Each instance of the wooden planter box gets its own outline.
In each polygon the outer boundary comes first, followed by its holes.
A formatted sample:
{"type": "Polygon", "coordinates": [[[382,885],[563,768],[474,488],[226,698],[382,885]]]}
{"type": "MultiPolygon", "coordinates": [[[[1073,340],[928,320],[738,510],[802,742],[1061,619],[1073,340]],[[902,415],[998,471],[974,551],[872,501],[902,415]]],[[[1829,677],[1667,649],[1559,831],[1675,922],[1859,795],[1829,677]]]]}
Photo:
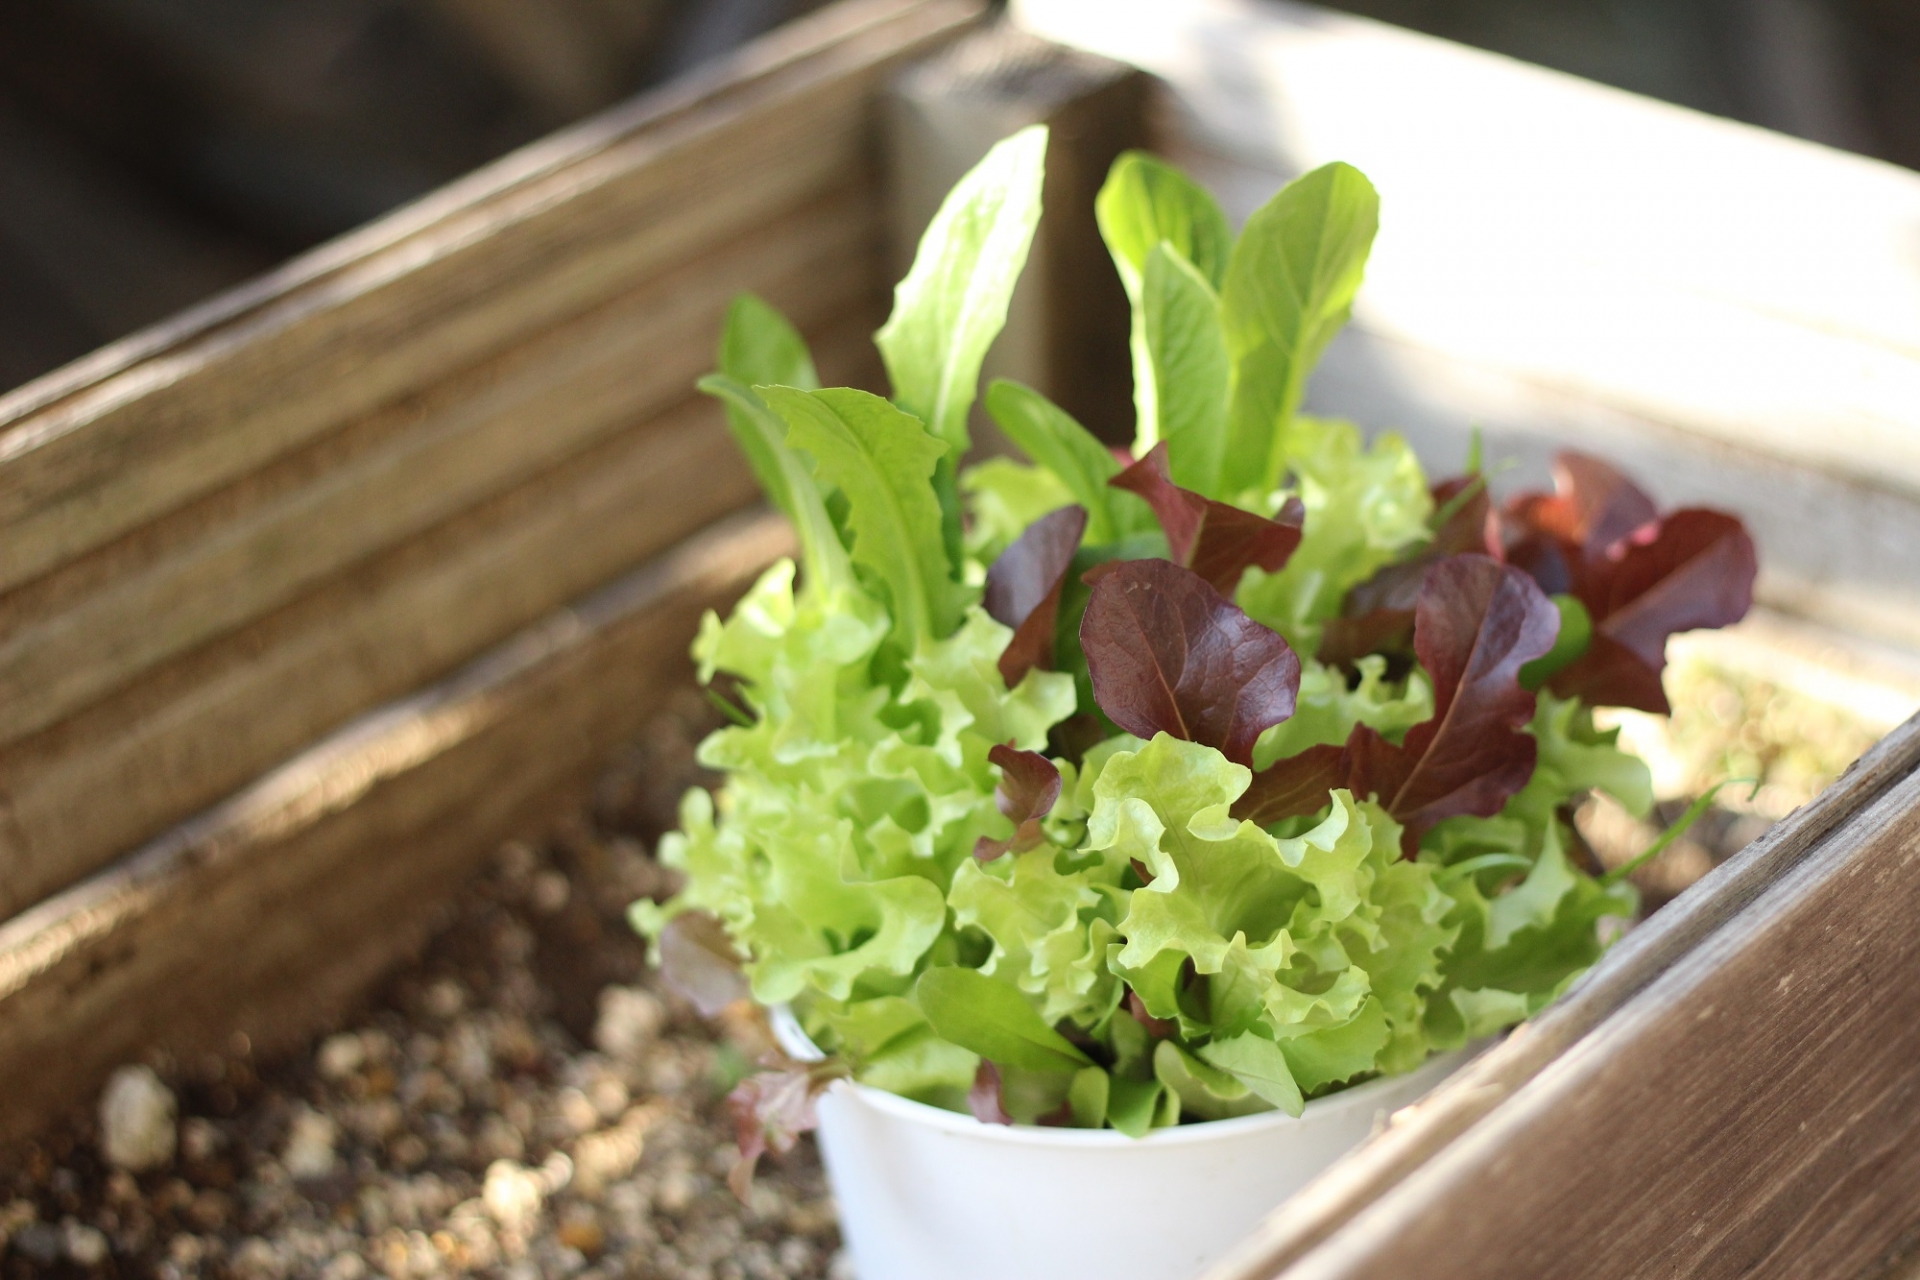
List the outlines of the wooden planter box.
{"type": "MultiPolygon", "coordinates": [[[[711,407],[690,395],[732,293],[761,291],[808,332],[830,381],[876,382],[868,336],[887,308],[889,219],[908,222],[975,143],[1033,117],[1055,121],[1066,210],[1140,131],[1144,81],[1081,55],[969,56],[888,98],[895,75],[979,22],[975,0],[841,0],[701,74],[550,139],[244,288],[0,399],[0,1135],[24,1134],[155,1043],[186,1054],[244,1031],[263,1049],[307,1035],[422,935],[434,903],[500,841],[576,801],[600,760],[690,674],[685,650],[701,609],[724,604],[787,545],[711,407]],[[893,197],[883,182],[883,101],[895,135],[948,140],[901,154],[893,197]]],[[[1908,237],[1920,220],[1920,178],[1355,21],[1246,0],[1089,6],[1030,0],[1016,13],[1043,34],[1139,62],[1166,77],[1151,114],[1157,144],[1193,165],[1243,211],[1288,173],[1339,153],[1380,180],[1387,226],[1354,332],[1335,346],[1314,400],[1372,425],[1397,424],[1445,460],[1477,416],[1497,449],[1536,459],[1561,439],[1623,458],[1664,498],[1739,509],[1761,538],[1769,604],[1890,642],[1920,636],[1920,287],[1908,237]],[[1425,94],[1417,126],[1385,118],[1395,84],[1425,94]],[[1812,190],[1831,199],[1766,204],[1753,193],[1812,190]]],[[[1631,936],[1568,998],[1314,1185],[1218,1277],[1699,1274],[1856,1275],[1901,1247],[1920,1209],[1920,729],[1910,723],[1822,797],[1631,936]]],[[[1112,381],[1062,336],[1113,321],[1072,228],[1043,232],[1039,277],[1002,359],[1094,409],[1112,381]]]]}

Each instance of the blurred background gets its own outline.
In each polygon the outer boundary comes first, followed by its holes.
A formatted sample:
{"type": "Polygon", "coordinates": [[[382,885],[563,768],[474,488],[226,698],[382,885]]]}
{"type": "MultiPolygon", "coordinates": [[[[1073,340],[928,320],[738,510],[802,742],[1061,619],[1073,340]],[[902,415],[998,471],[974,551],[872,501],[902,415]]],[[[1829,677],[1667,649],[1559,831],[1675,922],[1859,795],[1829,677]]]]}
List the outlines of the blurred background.
{"type": "MultiPolygon", "coordinates": [[[[0,389],[10,388],[380,214],[536,137],[689,68],[819,4],[816,0],[34,0],[0,0],[0,389]]],[[[1347,0],[1334,6],[1675,102],[1920,169],[1920,4],[1907,0],[1347,0]]]]}

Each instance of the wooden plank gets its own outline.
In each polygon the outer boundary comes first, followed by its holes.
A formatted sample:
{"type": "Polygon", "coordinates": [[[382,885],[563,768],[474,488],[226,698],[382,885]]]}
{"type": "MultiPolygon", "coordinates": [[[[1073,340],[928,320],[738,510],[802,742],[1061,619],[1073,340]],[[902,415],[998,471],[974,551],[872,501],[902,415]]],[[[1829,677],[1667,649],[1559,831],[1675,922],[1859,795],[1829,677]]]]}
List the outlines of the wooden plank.
{"type": "Polygon", "coordinates": [[[862,172],[871,161],[869,106],[875,85],[903,59],[967,26],[980,10],[974,0],[842,0],[725,60],[716,68],[521,152],[362,232],[108,354],[0,400],[0,521],[9,529],[0,588],[18,584],[191,500],[390,400],[548,327],[862,172]]]}
{"type": "Polygon", "coordinates": [[[606,752],[641,726],[661,695],[690,676],[685,648],[702,609],[724,605],[791,542],[783,520],[752,513],[729,520],[522,633],[433,687],[367,714],[205,814],[167,833],[108,870],[0,926],[0,1136],[28,1133],[55,1110],[89,1098],[110,1067],[156,1043],[183,1054],[205,1050],[242,1029],[264,1047],[283,1046],[320,1024],[417,937],[427,911],[479,857],[580,792],[606,752]]]}
{"type": "MultiPolygon", "coordinates": [[[[435,679],[488,644],[754,499],[758,492],[711,402],[684,396],[675,410],[625,428],[600,445],[379,555],[354,563],[287,606],[166,666],[79,715],[0,753],[0,917],[83,877],[152,834],[212,803],[362,710],[435,679]]],[[[827,375],[870,386],[874,373],[870,341],[878,300],[871,299],[822,336],[820,358],[827,375]]]]}
{"type": "Polygon", "coordinates": [[[1920,990],[1912,981],[1920,956],[1920,774],[1910,774],[1824,840],[1708,940],[1677,961],[1496,1110],[1282,1273],[1289,1280],[1403,1276],[1852,1276],[1892,1253],[1920,1218],[1920,990]]]}
{"type": "Polygon", "coordinates": [[[1509,483],[1543,482],[1547,455],[1568,442],[1619,458],[1666,502],[1738,509],[1761,542],[1764,598],[1782,608],[1920,649],[1920,586],[1910,567],[1920,523],[1920,261],[1910,253],[1910,228],[1920,221],[1920,176],[1358,18],[1274,0],[1121,0],[1092,9],[1066,0],[1014,0],[1013,15],[1043,35],[1144,66],[1166,80],[1160,143],[1217,189],[1232,214],[1243,215],[1288,177],[1336,157],[1362,166],[1382,191],[1383,225],[1351,328],[1330,348],[1308,397],[1315,409],[1406,432],[1432,467],[1454,469],[1478,426],[1495,454],[1523,460],[1509,483]]]}
{"type": "Polygon", "coordinates": [[[1810,804],[1794,813],[1621,941],[1561,1000],[1466,1068],[1436,1093],[1281,1207],[1245,1243],[1208,1273],[1206,1280],[1265,1280],[1302,1259],[1506,1103],[1570,1049],[1691,954],[1698,952],[1758,900],[1784,883],[1824,840],[1861,822],[1864,813],[1920,772],[1920,717],[1915,717],[1882,741],[1810,804]]]}
{"type": "Polygon", "coordinates": [[[623,294],[494,358],[351,425],[0,599],[0,745],[43,728],[136,679],[149,668],[294,599],[344,566],[413,535],[685,396],[694,378],[711,367],[713,345],[726,304],[741,289],[759,290],[810,331],[879,295],[879,229],[873,184],[856,182],[623,294]]]}

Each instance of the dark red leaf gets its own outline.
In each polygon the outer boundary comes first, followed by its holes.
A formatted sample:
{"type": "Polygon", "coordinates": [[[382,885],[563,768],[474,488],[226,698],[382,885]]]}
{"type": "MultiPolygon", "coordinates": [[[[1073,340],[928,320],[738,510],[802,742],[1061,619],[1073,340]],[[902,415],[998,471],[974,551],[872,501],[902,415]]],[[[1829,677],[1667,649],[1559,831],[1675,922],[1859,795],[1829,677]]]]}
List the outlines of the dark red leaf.
{"type": "Polygon", "coordinates": [[[728,1181],[736,1196],[745,1203],[757,1161],[768,1149],[781,1154],[791,1149],[801,1134],[817,1127],[816,1098],[835,1077],[807,1064],[787,1063],[776,1069],[759,1072],[744,1079],[728,1094],[727,1105],[734,1127],[740,1158],[730,1173],[728,1181]]]}
{"type": "Polygon", "coordinates": [[[659,943],[661,977],[668,989],[691,1003],[703,1017],[714,1017],[736,1002],[750,998],[750,990],[738,956],[723,924],[705,912],[688,911],[674,917],[661,932],[659,943]]]}
{"type": "Polygon", "coordinates": [[[1578,695],[1586,701],[1664,713],[1669,709],[1661,684],[1666,638],[1679,631],[1732,624],[1748,610],[1757,564],[1752,541],[1737,518],[1705,509],[1687,509],[1661,517],[1650,499],[1607,463],[1569,452],[1555,459],[1556,492],[1519,495],[1508,503],[1500,519],[1507,561],[1526,570],[1546,591],[1571,593],[1586,607],[1595,627],[1589,650],[1557,674],[1548,686],[1563,696],[1578,695]]]}
{"type": "Polygon", "coordinates": [[[999,660],[999,669],[1008,688],[1013,688],[1032,668],[1052,669],[1059,603],[1064,579],[1087,526],[1088,516],[1084,508],[1074,504],[1054,511],[1031,524],[995,561],[987,573],[983,606],[989,615],[1015,631],[999,660]]]}
{"type": "Polygon", "coordinates": [[[1009,743],[996,745],[989,750],[989,761],[1001,769],[1002,777],[995,790],[996,803],[1002,814],[1015,824],[1015,834],[1008,840],[992,840],[982,836],[976,843],[974,856],[981,861],[989,861],[1009,852],[1022,852],[1040,845],[1045,838],[1039,821],[1051,811],[1061,794],[1062,780],[1057,766],[1037,752],[1016,749],[1009,743]]]}
{"type": "Polygon", "coordinates": [[[1410,729],[1398,747],[1362,724],[1348,741],[1349,784],[1357,794],[1373,794],[1405,829],[1409,849],[1426,829],[1445,818],[1465,814],[1491,816],[1528,781],[1535,762],[1536,742],[1522,730],[1534,713],[1536,697],[1518,683],[1519,668],[1549,651],[1559,629],[1559,611],[1528,576],[1483,555],[1458,555],[1431,567],[1416,610],[1415,649],[1434,687],[1435,715],[1410,729]]]}
{"type": "Polygon", "coordinates": [[[1351,666],[1358,658],[1375,653],[1410,656],[1416,603],[1429,566],[1450,555],[1476,552],[1494,554],[1500,544],[1483,475],[1477,473],[1438,482],[1430,490],[1434,506],[1432,541],[1413,559],[1388,565],[1349,592],[1340,617],[1325,623],[1316,657],[1327,665],[1351,666]]]}
{"type": "Polygon", "coordinates": [[[1349,592],[1340,617],[1329,620],[1324,626],[1316,657],[1324,664],[1346,666],[1368,654],[1410,650],[1416,603],[1431,560],[1424,558],[1387,566],[1349,592]]]}
{"type": "Polygon", "coordinates": [[[1108,481],[1111,485],[1139,494],[1153,509],[1166,534],[1173,561],[1196,572],[1224,595],[1232,596],[1246,567],[1255,565],[1274,573],[1283,567],[1301,540],[1304,508],[1298,499],[1290,499],[1274,520],[1209,498],[1173,484],[1169,475],[1166,443],[1161,441],[1142,459],[1108,481]]]}
{"type": "Polygon", "coordinates": [[[1443,819],[1464,814],[1491,816],[1529,780],[1535,764],[1537,744],[1523,731],[1535,709],[1535,696],[1518,683],[1520,667],[1549,651],[1558,632],[1559,612],[1527,574],[1481,554],[1462,554],[1438,561],[1428,569],[1415,610],[1414,647],[1435,688],[1435,714],[1395,745],[1366,725],[1356,725],[1344,748],[1318,747],[1261,772],[1234,812],[1264,824],[1317,809],[1335,785],[1378,800],[1403,827],[1403,849],[1411,856],[1425,830],[1443,819]]]}
{"type": "Polygon", "coordinates": [[[1658,511],[1652,499],[1606,461],[1571,451],[1556,455],[1553,466],[1556,488],[1552,495],[1533,494],[1517,497],[1511,506],[1527,508],[1526,525],[1583,550],[1588,557],[1605,554],[1605,550],[1658,519],[1658,511]]]}
{"type": "Polygon", "coordinates": [[[990,1061],[982,1059],[979,1064],[974,1082],[968,1093],[969,1108],[978,1121],[986,1124],[1009,1125],[1013,1123],[1012,1117],[1004,1110],[1001,1091],[1002,1083],[998,1068],[990,1061]]]}
{"type": "Polygon", "coordinates": [[[1430,490],[1435,510],[1432,541],[1426,549],[1429,556],[1436,557],[1477,552],[1492,554],[1498,548],[1498,536],[1484,474],[1475,473],[1451,478],[1434,484],[1430,490]]]}
{"type": "Polygon", "coordinates": [[[1232,807],[1231,817],[1250,821],[1264,827],[1290,817],[1314,813],[1327,804],[1331,790],[1347,785],[1348,766],[1346,749],[1340,744],[1314,746],[1295,756],[1284,759],[1255,774],[1251,787],[1232,807]]]}
{"type": "Polygon", "coordinates": [[[1149,559],[1116,562],[1095,577],[1080,632],[1097,704],[1118,726],[1144,739],[1160,732],[1217,748],[1230,759],[1246,765],[1259,734],[1293,714],[1299,681],[1300,662],[1281,635],[1249,618],[1198,575],[1168,561],[1149,559]]]}
{"type": "Polygon", "coordinates": [[[1595,620],[1594,642],[1587,653],[1556,675],[1549,687],[1562,696],[1577,694],[1587,701],[1660,713],[1670,710],[1661,682],[1667,639],[1676,632],[1729,625],[1743,618],[1751,606],[1757,562],[1754,544],[1738,519],[1702,508],[1675,512],[1629,540],[1605,563],[1607,572],[1590,572],[1580,595],[1595,620]]]}

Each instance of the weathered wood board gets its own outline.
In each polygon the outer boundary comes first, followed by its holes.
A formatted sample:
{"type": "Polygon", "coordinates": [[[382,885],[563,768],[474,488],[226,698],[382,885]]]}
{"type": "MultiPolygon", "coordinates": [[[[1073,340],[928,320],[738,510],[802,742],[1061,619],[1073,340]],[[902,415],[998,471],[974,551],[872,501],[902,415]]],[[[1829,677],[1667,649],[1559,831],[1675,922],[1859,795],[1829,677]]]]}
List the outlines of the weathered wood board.
{"type": "Polygon", "coordinates": [[[752,288],[795,315],[833,379],[871,386],[878,372],[866,335],[884,318],[887,295],[877,96],[904,61],[967,29],[980,12],[972,0],[842,0],[684,81],[532,147],[259,282],[0,400],[0,918],[25,908],[224,796],[355,715],[433,680],[502,637],[757,497],[715,410],[689,400],[731,296],[752,288]]]}
{"type": "Polygon", "coordinates": [[[418,938],[430,911],[477,858],[579,794],[609,751],[637,731],[665,693],[692,678],[685,648],[704,608],[723,607],[791,543],[784,520],[747,513],[687,540],[642,569],[540,622],[444,680],[351,723],[216,807],[165,834],[107,870],[0,925],[0,1136],[20,1136],[54,1112],[90,1097],[107,1071],[155,1046],[196,1053],[243,1029],[267,1052],[322,1023],[418,938]]]}

